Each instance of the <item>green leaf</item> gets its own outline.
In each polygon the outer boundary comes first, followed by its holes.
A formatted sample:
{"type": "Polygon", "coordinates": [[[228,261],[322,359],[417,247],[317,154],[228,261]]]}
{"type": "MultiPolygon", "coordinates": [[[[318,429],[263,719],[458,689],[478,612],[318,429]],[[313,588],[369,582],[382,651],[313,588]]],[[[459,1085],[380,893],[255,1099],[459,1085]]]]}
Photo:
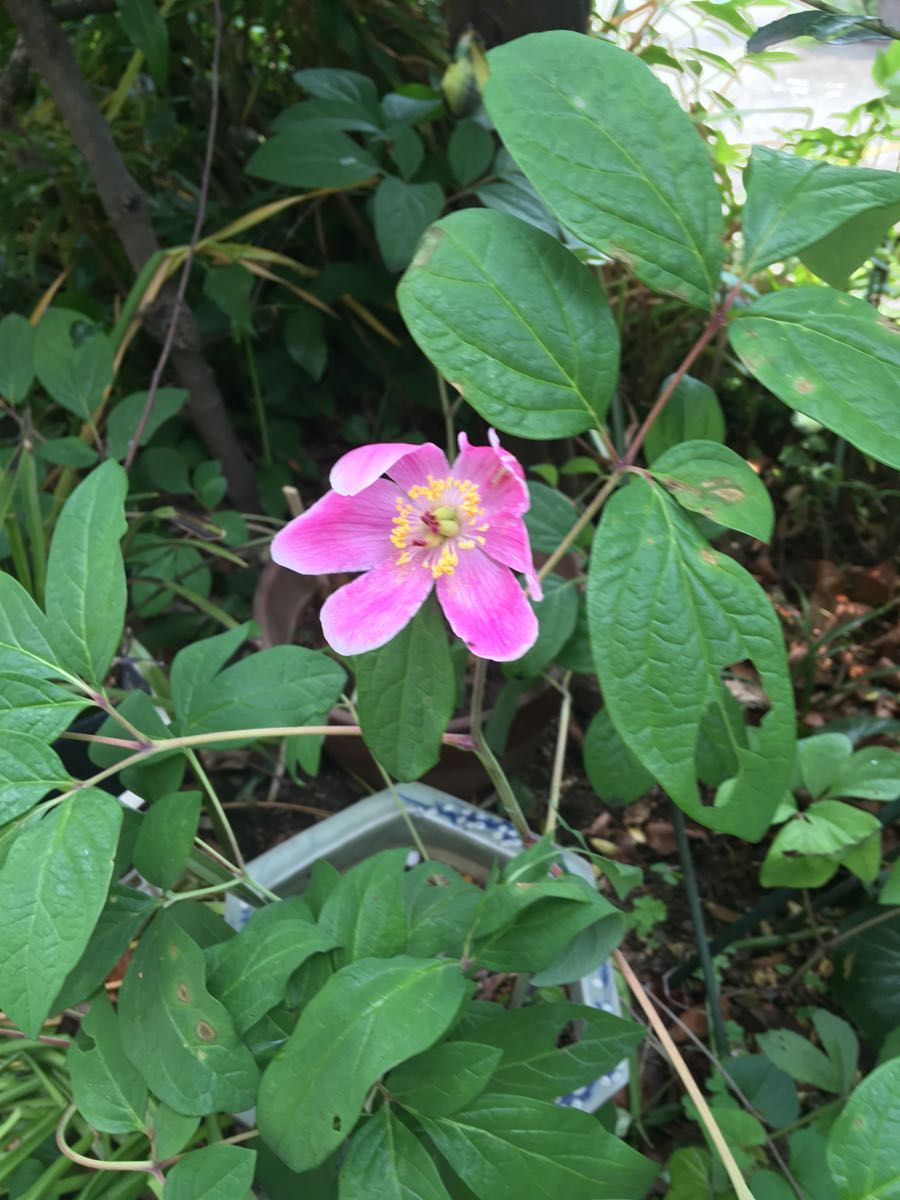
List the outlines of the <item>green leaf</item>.
{"type": "Polygon", "coordinates": [[[804,265],[831,287],[845,289],[853,272],[875,254],[886,239],[892,227],[900,218],[900,203],[886,207],[872,208],[846,221],[831,233],[802,250],[799,256],[804,265]]]}
{"type": "Polygon", "coordinates": [[[442,219],[427,232],[398,288],[399,308],[416,343],[478,413],[505,432],[536,438],[568,436],[602,424],[616,383],[618,364],[618,336],[604,293],[594,276],[559,241],[538,229],[499,212],[469,208],[442,219]]]}
{"type": "Polygon", "coordinates": [[[530,507],[524,516],[526,527],[533,550],[547,554],[553,553],[559,544],[566,536],[579,515],[571,502],[556,489],[541,483],[528,483],[530,507]]]}
{"type": "Polygon", "coordinates": [[[361,183],[381,173],[374,158],[347,134],[335,129],[310,127],[303,123],[288,126],[272,136],[253,153],[246,166],[247,173],[254,177],[296,188],[345,187],[361,183]]]}
{"type": "Polygon", "coordinates": [[[733,560],[710,549],[687,516],[658,486],[637,478],[612,496],[594,542],[588,585],[588,612],[597,671],[610,717],[630,750],[685,812],[708,827],[758,841],[768,827],[793,768],[795,725],[792,693],[779,623],[759,585],[733,560]],[[754,663],[771,706],[748,745],[735,747],[739,773],[719,786],[713,806],[704,805],[697,787],[697,736],[711,704],[722,706],[722,671],[749,658],[754,663]]]}
{"type": "MultiPolygon", "coordinates": [[[[106,429],[106,449],[109,456],[121,461],[126,457],[131,440],[134,436],[146,405],[148,392],[140,391],[125,397],[112,408],[107,418],[106,429]]],[[[188,394],[184,388],[158,388],[149,415],[142,430],[139,445],[144,446],[163,425],[180,412],[186,402],[188,394]]]]}
{"type": "Polygon", "coordinates": [[[47,620],[29,594],[11,575],[0,572],[0,666],[17,674],[44,676],[62,673],[57,669],[55,653],[50,645],[47,620]]]}
{"type": "Polygon", "coordinates": [[[289,313],[285,319],[284,334],[285,347],[293,360],[317,383],[322,377],[327,361],[328,351],[323,332],[323,320],[321,314],[311,308],[303,308],[289,313]]]}
{"type": "Polygon", "coordinates": [[[251,1053],[239,1039],[227,1009],[208,993],[205,982],[205,960],[201,948],[179,925],[170,911],[160,912],[143,935],[123,981],[119,999],[120,1026],[126,1052],[154,1094],[183,1115],[201,1115],[222,1110],[239,1111],[250,1107],[255,1100],[258,1072],[251,1053]]]}
{"type": "MultiPolygon", "coordinates": [[[[678,383],[659,416],[648,431],[644,444],[644,450],[647,461],[652,464],[664,452],[682,442],[698,440],[721,443],[725,436],[725,421],[716,393],[705,383],[686,374],[678,383]]],[[[661,391],[667,387],[671,375],[661,383],[661,391]]]]}
{"type": "Polygon", "coordinates": [[[465,941],[483,899],[482,890],[448,866],[441,864],[436,868],[432,862],[422,862],[403,874],[404,897],[408,924],[406,950],[410,955],[421,957],[442,954],[449,956],[462,956],[465,941]]]}
{"type": "Polygon", "coordinates": [[[489,131],[476,120],[464,120],[456,124],[450,138],[447,148],[448,159],[453,176],[461,186],[466,187],[486,172],[494,156],[494,140],[489,131]]]}
{"type": "Polygon", "coordinates": [[[194,642],[183,648],[174,656],[171,672],[171,691],[176,717],[183,722],[199,707],[198,698],[246,639],[250,629],[249,624],[243,624],[220,634],[194,642]]]}
{"type": "MultiPolygon", "coordinates": [[[[847,923],[842,931],[851,936],[836,949],[835,970],[830,981],[832,991],[842,1008],[867,1040],[877,1045],[900,1024],[900,918],[900,907],[895,912],[895,919],[853,934],[847,923]]],[[[865,923],[871,917],[883,914],[885,910],[874,904],[857,909],[853,914],[852,923],[865,923]]]]}
{"type": "Polygon", "coordinates": [[[762,867],[760,877],[763,886],[819,887],[831,877],[842,863],[864,882],[871,883],[877,875],[881,856],[881,824],[873,814],[836,800],[824,800],[816,803],[784,824],[774,838],[762,867]]]}
{"type": "Polygon", "coordinates": [[[855,1032],[849,1023],[827,1010],[819,1008],[814,1010],[812,1014],[813,1023],[824,1051],[835,1068],[841,1094],[849,1093],[855,1080],[859,1056],[859,1041],[855,1032]]]}
{"type": "Polygon", "coordinates": [[[408,265],[418,242],[425,231],[440,215],[444,200],[443,193],[439,185],[433,182],[413,184],[393,176],[385,176],[376,189],[373,202],[374,229],[379,248],[386,267],[391,271],[401,271],[408,265]]]}
{"type": "Polygon", "coordinates": [[[123,508],[128,485],[127,475],[118,464],[108,459],[80,483],[68,498],[58,518],[49,554],[46,587],[46,610],[51,642],[60,659],[69,669],[96,686],[102,685],[123,633],[127,595],[124,566],[119,541],[127,529],[123,508]]]}
{"type": "Polygon", "coordinates": [[[854,752],[831,778],[828,796],[846,796],[879,801],[890,801],[900,796],[900,753],[884,747],[873,746],[854,752]]]}
{"type": "MultiPolygon", "coordinates": [[[[203,661],[202,655],[193,653],[216,639],[208,639],[180,651],[176,657],[171,680],[172,697],[182,734],[224,731],[233,729],[314,725],[322,724],[341,693],[346,677],[345,672],[323,653],[291,645],[278,646],[255,653],[218,673],[208,670],[212,660],[203,661]],[[200,674],[191,677],[195,665],[200,674]]],[[[243,641],[246,630],[229,645],[243,641]]]]}
{"type": "Polygon", "coordinates": [[[146,1120],[148,1137],[152,1139],[154,1157],[159,1161],[164,1161],[183,1150],[196,1131],[199,1124],[199,1118],[195,1116],[184,1116],[161,1102],[156,1102],[146,1120]]]}
{"type": "Polygon", "coordinates": [[[893,467],[900,467],[900,430],[895,419],[896,397],[900,383],[900,338],[866,301],[826,288],[799,288],[784,289],[762,297],[734,316],[729,325],[730,342],[748,370],[788,406],[813,418],[870,456],[893,467]]]}
{"type": "Polygon", "coordinates": [[[834,44],[872,38],[872,31],[857,23],[858,16],[803,11],[790,14],[760,27],[747,42],[747,52],[758,53],[774,45],[799,37],[812,37],[819,41],[834,44]]]}
{"type": "Polygon", "coordinates": [[[360,1114],[368,1089],[385,1071],[429,1047],[442,1036],[456,1016],[468,986],[456,963],[399,956],[392,959],[362,959],[338,971],[308,1004],[287,1044],[264,1072],[258,1100],[257,1121],[262,1137],[293,1171],[309,1170],[323,1162],[350,1134],[360,1114]]]}
{"type": "Polygon", "coordinates": [[[441,1117],[461,1109],[483,1091],[502,1055],[500,1048],[491,1047],[486,1051],[482,1042],[450,1041],[439,1044],[408,1060],[392,1071],[385,1083],[390,1095],[407,1109],[431,1117],[441,1117]]]}
{"type": "Polygon", "coordinates": [[[298,967],[314,954],[332,949],[338,943],[312,922],[308,906],[303,900],[293,897],[276,904],[271,904],[254,913],[237,936],[206,951],[209,968],[208,986],[210,991],[229,1011],[241,1036],[269,1010],[284,999],[289,978],[298,967]]]}
{"type": "Polygon", "coordinates": [[[627,931],[624,914],[619,914],[619,919],[611,917],[588,926],[580,931],[559,953],[550,964],[532,975],[532,985],[540,988],[573,983],[597,970],[609,957],[623,939],[627,931]]]}
{"type": "Polygon", "coordinates": [[[43,461],[78,469],[82,469],[94,465],[97,460],[97,452],[78,437],[72,436],[44,440],[35,444],[34,448],[35,456],[43,461]]]}
{"type": "Polygon", "coordinates": [[[425,156],[425,147],[422,139],[416,131],[406,124],[390,126],[386,132],[390,154],[404,179],[409,179],[420,167],[425,156]]]}
{"type": "Polygon", "coordinates": [[[771,499],[764,485],[745,461],[731,449],[712,441],[687,441],[671,447],[653,462],[651,473],[675,498],[682,507],[702,515],[728,528],[734,529],[765,542],[770,540],[774,523],[774,511],[771,499]]]}
{"type": "Polygon", "coordinates": [[[693,123],[666,87],[638,57],[608,42],[564,30],[522,37],[489,52],[490,76],[484,94],[485,105],[505,145],[552,212],[580,239],[605,254],[623,259],[649,288],[670,293],[703,308],[710,308],[718,286],[723,253],[721,201],[708,152],[693,123]]]}
{"type": "Polygon", "coordinates": [[[364,740],[374,756],[391,775],[402,781],[416,780],[438,762],[442,738],[454,710],[456,695],[455,671],[442,615],[435,603],[427,602],[409,624],[383,648],[354,657],[353,666],[357,687],[359,720],[364,740]]]}
{"type": "Polygon", "coordinates": [[[745,178],[747,194],[743,217],[743,227],[747,273],[760,269],[810,246],[838,228],[851,218],[871,209],[900,204],[900,176],[895,172],[856,167],[839,167],[819,159],[811,159],[761,146],[753,146],[745,178]]]}
{"type": "Polygon", "coordinates": [[[900,905],[900,860],[895,861],[881,887],[878,899],[879,904],[886,905],[900,905]]]}
{"type": "Polygon", "coordinates": [[[68,692],[48,681],[0,671],[0,731],[12,731],[28,734],[49,745],[68,727],[89,704],[88,698],[68,692]]]}
{"type": "Polygon", "coordinates": [[[134,866],[147,881],[165,890],[173,888],[186,867],[197,831],[202,802],[202,793],[198,791],[177,791],[155,800],[143,818],[134,848],[134,866]]]}
{"type": "MultiPolygon", "coordinates": [[[[39,737],[20,731],[7,731],[1,722],[2,742],[0,746],[0,826],[25,813],[42,799],[51,790],[64,788],[71,783],[66,770],[54,750],[39,737]]],[[[22,685],[27,686],[28,681],[22,680],[22,685]]]]}
{"type": "Polygon", "coordinates": [[[76,1005],[91,996],[99,988],[157,906],[157,901],[139,891],[114,883],[89,940],[77,962],[66,977],[51,1007],[52,1013],[76,1005]]]}
{"type": "Polygon", "coordinates": [[[839,733],[826,733],[800,740],[797,745],[797,764],[802,784],[813,798],[817,798],[826,792],[845,762],[853,753],[853,744],[846,735],[839,733]]]}
{"type": "Polygon", "coordinates": [[[291,105],[277,116],[270,126],[275,133],[295,123],[303,123],[312,135],[320,128],[331,128],[346,131],[378,133],[380,128],[377,118],[370,109],[358,101],[348,98],[316,98],[291,105]]]}
{"type": "Polygon", "coordinates": [[[114,371],[112,344],[106,335],[96,330],[81,312],[52,308],[45,313],[37,327],[34,348],[34,366],[39,382],[56,402],[83,420],[88,420],[102,401],[105,389],[112,383],[114,371]]]}
{"type": "Polygon", "coordinates": [[[574,631],[579,605],[579,594],[576,583],[551,573],[543,582],[543,601],[531,602],[538,620],[538,637],[530,649],[516,661],[504,665],[504,673],[511,679],[533,679],[539,677],[555,659],[574,631]]]}
{"type": "Polygon", "coordinates": [[[228,317],[233,335],[253,334],[253,326],[251,300],[255,281],[255,277],[239,263],[232,263],[226,266],[209,268],[206,272],[203,285],[204,295],[214,303],[218,309],[228,317]]]}
{"type": "Polygon", "coordinates": [[[122,25],[128,37],[137,50],[143,54],[149,71],[159,88],[165,88],[168,74],[169,42],[167,25],[154,0],[117,0],[122,25]]]}
{"type": "Polygon", "coordinates": [[[436,1120],[421,1118],[423,1127],[452,1168],[481,1200],[520,1200],[524,1196],[565,1196],[567,1200],[633,1200],[646,1194],[656,1177],[658,1166],[603,1129],[590,1114],[522,1096],[497,1094],[484,1094],[464,1111],[436,1120]]]}
{"type": "Polygon", "coordinates": [[[826,1157],[827,1140],[819,1129],[808,1128],[799,1130],[789,1138],[790,1154],[790,1171],[803,1190],[806,1200],[840,1200],[826,1157]]]}
{"type": "Polygon", "coordinates": [[[728,1072],[750,1104],[762,1117],[771,1128],[779,1129],[794,1122],[799,1115],[799,1103],[796,1086],[789,1075],[764,1054],[749,1054],[728,1059],[728,1072]]]}
{"type": "Polygon", "coordinates": [[[5,965],[0,980],[0,1006],[28,1037],[36,1037],[68,972],[77,962],[85,948],[106,899],[122,817],[120,805],[107,794],[94,788],[83,790],[20,830],[0,871],[0,960],[5,965]]]}
{"type": "Polygon", "coordinates": [[[257,1151],[243,1147],[219,1144],[191,1151],[168,1171],[162,1193],[163,1200],[245,1200],[253,1182],[257,1151]]]}
{"type": "Polygon", "coordinates": [[[373,1117],[369,1118],[353,1139],[341,1168],[339,1191],[341,1200],[451,1200],[433,1161],[420,1140],[392,1115],[389,1107],[385,1104],[373,1117]]]}
{"type": "Polygon", "coordinates": [[[403,873],[408,851],[402,848],[383,851],[360,862],[345,873],[324,903],[319,918],[320,930],[342,948],[336,958],[342,965],[359,959],[389,958],[405,948],[407,935],[407,926],[403,903],[403,873]]]}
{"type": "Polygon", "coordinates": [[[17,314],[9,314],[0,321],[0,395],[15,407],[26,399],[34,378],[33,364],[35,333],[34,328],[26,318],[17,314]]]}
{"type": "Polygon", "coordinates": [[[321,99],[350,101],[357,103],[371,113],[378,114],[379,108],[377,91],[373,80],[367,75],[355,71],[339,68],[311,68],[294,72],[293,80],[313,96],[321,99]]]}
{"type": "Polygon", "coordinates": [[[674,1151],[666,1165],[670,1178],[670,1186],[665,1200],[715,1200],[716,1194],[713,1183],[714,1170],[710,1153],[697,1145],[674,1151]]]}
{"type": "Polygon", "coordinates": [[[897,1148],[900,1143],[900,1059],[893,1059],[876,1068],[854,1091],[830,1132],[827,1150],[828,1164],[835,1182],[840,1200],[898,1200],[900,1196],[900,1173],[898,1169],[897,1148]]]}
{"type": "Polygon", "coordinates": [[[587,1006],[568,1002],[555,1002],[504,1011],[466,1031],[466,1039],[501,1050],[503,1059],[493,1073],[493,1089],[508,1094],[551,1100],[592,1082],[628,1056],[644,1037],[644,1029],[639,1024],[587,1006]],[[561,1038],[567,1029],[576,1036],[561,1038]]]}
{"type": "Polygon", "coordinates": [[[776,1065],[798,1082],[812,1085],[824,1091],[838,1093],[842,1090],[842,1077],[839,1064],[835,1063],[821,1050],[804,1037],[790,1030],[782,1029],[759,1034],[757,1041],[764,1054],[776,1065]]]}
{"type": "Polygon", "coordinates": [[[125,1055],[117,1017],[105,993],[101,990],[92,1000],[90,1010],[81,1022],[78,1040],[72,1043],[67,1051],[66,1064],[71,1077],[74,1101],[83,1117],[94,1129],[108,1133],[126,1133],[134,1130],[143,1131],[148,1092],[140,1075],[125,1055]]]}

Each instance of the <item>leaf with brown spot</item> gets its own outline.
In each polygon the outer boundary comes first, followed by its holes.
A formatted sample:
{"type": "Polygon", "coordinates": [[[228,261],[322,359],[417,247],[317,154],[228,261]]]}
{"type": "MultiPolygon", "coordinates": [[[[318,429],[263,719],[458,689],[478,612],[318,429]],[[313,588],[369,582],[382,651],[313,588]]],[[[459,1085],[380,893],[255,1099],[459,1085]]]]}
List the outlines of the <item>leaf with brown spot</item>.
{"type": "Polygon", "coordinates": [[[217,1111],[239,1111],[253,1106],[259,1073],[252,1055],[239,1038],[227,1009],[207,991],[205,955],[195,941],[179,926],[171,912],[161,912],[144,933],[122,985],[119,1001],[119,1016],[124,1050],[153,1092],[179,1113],[198,1116],[217,1111]]]}
{"type": "Polygon", "coordinates": [[[771,536],[774,519],[772,502],[763,484],[749,465],[731,449],[712,441],[699,440],[680,443],[672,447],[653,462],[651,474],[669,490],[682,507],[707,517],[721,524],[766,542],[771,536]]]}

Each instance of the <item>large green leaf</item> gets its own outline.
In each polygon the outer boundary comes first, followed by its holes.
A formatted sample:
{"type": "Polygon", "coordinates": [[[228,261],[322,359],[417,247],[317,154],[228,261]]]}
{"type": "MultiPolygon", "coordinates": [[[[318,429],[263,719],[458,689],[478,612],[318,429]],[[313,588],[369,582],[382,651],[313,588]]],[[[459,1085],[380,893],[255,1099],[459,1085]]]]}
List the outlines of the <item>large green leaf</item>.
{"type": "Polygon", "coordinates": [[[323,653],[296,646],[278,646],[258,652],[220,671],[219,664],[232,654],[245,636],[245,631],[231,630],[234,638],[230,640],[224,635],[195,644],[179,652],[172,671],[172,696],[181,733],[226,731],[231,729],[322,724],[341,693],[346,677],[344,670],[323,653]]]}
{"type": "Polygon", "coordinates": [[[0,963],[0,1007],[30,1037],[36,1037],[66,976],[84,950],[106,899],[122,815],[121,807],[112,797],[97,789],[85,789],[19,832],[0,871],[0,963]]]}
{"type": "Polygon", "coordinates": [[[337,942],[312,922],[308,906],[300,899],[295,897],[265,907],[254,914],[237,936],[208,950],[209,975],[208,986],[211,993],[225,1005],[242,1035],[272,1007],[284,999],[289,978],[296,969],[312,955],[333,948],[337,942]]]}
{"type": "Polygon", "coordinates": [[[34,346],[34,368],[40,383],[55,401],[83,420],[88,420],[101,402],[105,389],[112,383],[114,371],[113,347],[106,335],[92,327],[91,323],[81,312],[52,307],[44,314],[37,328],[34,346]]]}
{"type": "Polygon", "coordinates": [[[877,874],[881,856],[881,824],[873,814],[840,801],[827,799],[817,802],[785,823],[772,842],[761,870],[760,881],[767,887],[788,886],[798,888],[820,886],[835,874],[841,862],[866,883],[872,883],[877,874]]]}
{"type": "Polygon", "coordinates": [[[468,987],[456,963],[399,956],[392,959],[361,959],[336,973],[306,1007],[289,1041],[263,1074],[257,1106],[257,1121],[262,1137],[293,1171],[309,1170],[323,1162],[352,1132],[369,1088],[385,1071],[434,1044],[452,1023],[468,987]]]}
{"type": "Polygon", "coordinates": [[[154,0],[117,0],[121,21],[129,40],[143,55],[151,75],[160,88],[164,88],[167,80],[169,50],[168,27],[154,0]]]}
{"type": "Polygon", "coordinates": [[[20,404],[27,396],[34,378],[33,360],[35,332],[29,321],[19,314],[11,313],[0,319],[0,395],[14,406],[20,404]]]}
{"type": "MultiPolygon", "coordinates": [[[[651,463],[668,449],[682,442],[700,440],[722,443],[725,437],[725,421],[716,393],[701,380],[685,375],[678,383],[657,419],[648,431],[644,444],[644,450],[647,461],[651,463]]],[[[661,384],[661,390],[667,386],[671,377],[667,377],[661,384]]]]}
{"type": "Polygon", "coordinates": [[[372,178],[380,169],[374,158],[354,140],[340,130],[311,126],[302,122],[289,125],[273,135],[253,153],[245,168],[251,176],[293,187],[307,188],[351,186],[372,178]]]}
{"type": "Polygon", "coordinates": [[[612,43],[566,31],[529,35],[492,50],[484,102],[506,146],[552,212],[578,237],[603,253],[623,259],[648,286],[709,309],[717,290],[723,253],[721,200],[707,149],[689,116],[680,107],[668,89],[639,58],[612,43]]]}
{"type": "Polygon", "coordinates": [[[28,734],[48,744],[55,740],[89,704],[86,697],[68,692],[48,681],[37,678],[27,678],[18,673],[0,671],[0,729],[5,739],[9,730],[28,734]]]}
{"type": "Polygon", "coordinates": [[[214,1144],[189,1152],[168,1172],[162,1194],[163,1200],[244,1200],[251,1192],[257,1151],[244,1147],[220,1144],[214,1144]]]}
{"type": "Polygon", "coordinates": [[[601,425],[616,384],[618,361],[618,336],[602,288],[590,272],[552,236],[513,217],[489,210],[467,209],[443,218],[427,232],[397,291],[401,311],[414,339],[445,377],[483,417],[503,431],[527,437],[562,437],[601,425]]]}
{"type": "Polygon", "coordinates": [[[340,1171],[340,1200],[451,1200],[449,1195],[428,1152],[416,1136],[392,1115],[389,1105],[384,1105],[354,1136],[340,1171]]]}
{"type": "Polygon", "coordinates": [[[342,876],[323,904],[319,917],[320,927],[341,949],[336,958],[342,965],[363,958],[389,958],[405,949],[407,937],[407,920],[403,905],[404,883],[404,865],[409,852],[404,849],[391,849],[371,856],[353,867],[342,876]]]}
{"type": "Polygon", "coordinates": [[[466,1038],[501,1050],[502,1059],[493,1076],[493,1090],[540,1099],[551,1100],[591,1082],[612,1069],[640,1043],[645,1033],[642,1026],[609,1013],[568,1002],[557,1002],[498,1012],[492,1019],[480,1022],[465,1033],[466,1038]],[[574,1037],[561,1037],[568,1027],[575,1033],[574,1037]]]}
{"type": "Polygon", "coordinates": [[[227,1009],[209,994],[205,982],[205,960],[201,948],[180,926],[169,911],[159,914],[143,935],[126,974],[119,997],[119,1017],[126,1052],[152,1091],[167,1104],[184,1115],[201,1115],[222,1110],[240,1111],[253,1105],[259,1075],[251,1053],[239,1039],[227,1009]]]}
{"type": "Polygon", "coordinates": [[[762,541],[769,541],[774,523],[774,511],[771,499],[765,487],[746,461],[729,448],[712,441],[687,441],[671,447],[652,463],[651,473],[675,498],[684,508],[702,515],[726,527],[738,530],[762,541]]]}
{"type": "Polygon", "coordinates": [[[853,217],[868,210],[900,203],[900,175],[896,172],[854,167],[839,167],[822,160],[811,159],[761,146],[753,146],[746,177],[747,197],[742,217],[747,273],[757,270],[812,245],[853,217]]]}
{"type": "Polygon", "coordinates": [[[9,732],[4,729],[0,735],[0,818],[0,827],[27,811],[53,789],[66,787],[71,782],[63,765],[52,748],[39,738],[23,732],[9,732]]]}
{"type": "Polygon", "coordinates": [[[47,620],[30,595],[11,575],[0,572],[0,663],[5,671],[11,671],[18,675],[24,674],[42,676],[65,674],[57,666],[55,653],[50,644],[47,620]]]}
{"type": "Polygon", "coordinates": [[[809,269],[826,283],[834,288],[845,289],[848,285],[851,274],[871,257],[886,240],[892,227],[900,218],[900,203],[888,206],[870,209],[851,218],[820,240],[808,246],[799,253],[800,259],[809,269]]]}
{"type": "Polygon", "coordinates": [[[827,1149],[828,1163],[841,1200],[900,1200],[900,1165],[897,1160],[900,1143],[900,1058],[895,1058],[877,1067],[855,1090],[831,1130],[827,1149]]]}
{"type": "Polygon", "coordinates": [[[123,632],[126,603],[126,582],[120,540],[127,528],[123,512],[128,483],[125,471],[110,459],[87,476],[70,495],[58,519],[49,554],[46,589],[46,611],[50,640],[62,664],[88,681],[101,687],[123,632]]]}
{"type": "Polygon", "coordinates": [[[564,1196],[568,1200],[641,1200],[656,1178],[657,1166],[604,1129],[590,1114],[522,1096],[484,1094],[464,1111],[436,1120],[421,1118],[424,1129],[453,1169],[480,1200],[522,1200],[522,1196],[564,1196]]]}
{"type": "Polygon", "coordinates": [[[390,1073],[386,1085],[391,1096],[407,1109],[433,1117],[440,1117],[461,1109],[482,1092],[501,1058],[501,1049],[470,1041],[447,1041],[439,1044],[403,1063],[390,1073]]]}
{"type": "Polygon", "coordinates": [[[125,1055],[117,1017],[105,993],[101,990],[92,1000],[90,1009],[80,1024],[78,1039],[70,1045],[67,1055],[67,1066],[71,1077],[74,1101],[85,1120],[95,1129],[108,1133],[126,1133],[135,1130],[143,1131],[148,1093],[142,1077],[125,1055]]]}
{"type": "Polygon", "coordinates": [[[376,238],[386,267],[391,271],[402,271],[409,263],[419,239],[431,223],[439,217],[444,203],[443,192],[437,183],[409,183],[394,176],[388,176],[381,181],[375,192],[373,203],[373,215],[376,238]]]}
{"type": "Polygon", "coordinates": [[[828,792],[829,796],[850,796],[863,799],[890,801],[900,796],[900,753],[886,747],[874,746],[857,751],[849,756],[830,780],[828,792]]]}
{"type": "Polygon", "coordinates": [[[364,739],[376,758],[392,776],[403,781],[417,779],[438,762],[443,734],[453,713],[456,696],[456,676],[443,619],[436,603],[426,602],[410,623],[386,647],[355,657],[353,667],[356,680],[358,713],[364,739]]]}
{"type": "Polygon", "coordinates": [[[133,863],[144,879],[158,887],[168,889],[173,887],[186,867],[196,834],[202,803],[202,793],[195,791],[171,792],[155,800],[143,817],[134,848],[133,863]]]}
{"type": "Polygon", "coordinates": [[[590,783],[598,797],[607,804],[628,804],[647,793],[654,784],[654,778],[634,755],[622,739],[611,720],[608,711],[604,708],[594,716],[585,734],[583,749],[584,768],[590,783]]]}
{"type": "Polygon", "coordinates": [[[757,841],[764,834],[792,774],[795,730],[793,700],[780,626],[764,592],[748,573],[731,559],[711,549],[671,498],[654,484],[638,477],[612,496],[594,542],[588,588],[588,610],[596,667],[611,718],[630,750],[689,815],[711,828],[757,841]],[[739,773],[719,786],[714,805],[704,805],[697,786],[697,738],[709,705],[723,706],[721,680],[724,669],[748,659],[754,663],[771,707],[747,745],[735,747],[739,773]]]}
{"type": "Polygon", "coordinates": [[[762,297],[735,315],[729,324],[729,339],[747,369],[789,407],[808,415],[876,459],[900,468],[900,429],[896,400],[900,386],[900,339],[893,327],[879,318],[877,311],[863,300],[826,288],[788,288],[762,297]]]}

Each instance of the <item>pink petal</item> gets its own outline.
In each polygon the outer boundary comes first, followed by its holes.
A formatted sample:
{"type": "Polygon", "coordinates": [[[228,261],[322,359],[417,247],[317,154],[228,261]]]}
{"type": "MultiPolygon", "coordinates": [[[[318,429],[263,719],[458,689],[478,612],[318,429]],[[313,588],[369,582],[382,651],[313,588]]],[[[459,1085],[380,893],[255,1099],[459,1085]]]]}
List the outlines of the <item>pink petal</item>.
{"type": "Polygon", "coordinates": [[[275,562],[300,573],[315,574],[367,570],[388,557],[395,557],[397,552],[390,539],[398,489],[387,480],[378,480],[352,498],[331,491],[283,528],[272,541],[271,556],[275,562]]]}
{"type": "Polygon", "coordinates": [[[340,494],[350,496],[357,494],[390,469],[400,459],[406,455],[422,448],[414,444],[404,443],[384,443],[361,446],[347,453],[336,462],[330,473],[330,482],[333,489],[340,494]]]}
{"type": "Polygon", "coordinates": [[[501,511],[516,515],[520,515],[529,509],[530,501],[523,469],[514,456],[500,447],[495,431],[489,430],[492,445],[475,447],[470,444],[465,433],[459,435],[460,452],[453,467],[453,475],[462,480],[471,480],[478,488],[486,519],[490,521],[492,514],[501,511]]]}
{"type": "Polygon", "coordinates": [[[541,600],[543,596],[541,585],[533,565],[532,553],[527,531],[521,518],[502,513],[492,515],[485,539],[483,551],[496,561],[509,567],[525,575],[529,593],[534,600],[541,600]]]}
{"type": "Polygon", "coordinates": [[[535,642],[538,631],[537,619],[514,575],[508,568],[494,561],[478,549],[459,552],[459,560],[453,574],[440,576],[437,582],[437,595],[450,626],[476,656],[499,661],[510,661],[520,658],[535,642]]]}
{"type": "Polygon", "coordinates": [[[445,455],[434,443],[425,443],[396,461],[387,471],[391,478],[405,491],[415,486],[426,485],[429,474],[436,479],[447,478],[452,471],[445,455]]]}
{"type": "Polygon", "coordinates": [[[320,617],[324,634],[329,645],[341,655],[352,655],[376,649],[391,640],[415,615],[433,588],[432,572],[415,561],[399,567],[392,559],[382,563],[332,594],[322,607],[320,617]]]}

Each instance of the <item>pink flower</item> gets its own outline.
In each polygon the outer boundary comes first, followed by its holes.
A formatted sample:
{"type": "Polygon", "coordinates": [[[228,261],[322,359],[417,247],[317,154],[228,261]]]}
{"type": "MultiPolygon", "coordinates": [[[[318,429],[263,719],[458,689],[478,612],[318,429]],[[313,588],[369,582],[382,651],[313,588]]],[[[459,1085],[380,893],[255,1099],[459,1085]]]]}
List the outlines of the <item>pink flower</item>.
{"type": "Polygon", "coordinates": [[[539,631],[534,613],[513,571],[523,573],[532,598],[542,597],[522,516],[530,505],[522,468],[512,454],[502,449],[494,429],[489,431],[490,446],[471,446],[464,432],[459,438],[460,453],[452,467],[435,444],[386,443],[360,447],[341,457],[331,472],[332,491],[281,530],[272,543],[271,556],[277,563],[303,574],[366,572],[328,597],[320,612],[325,639],[340,654],[351,655],[375,649],[390,641],[414,616],[434,588],[451,628],[477,656],[502,661],[519,659],[533,644],[539,631]]]}

